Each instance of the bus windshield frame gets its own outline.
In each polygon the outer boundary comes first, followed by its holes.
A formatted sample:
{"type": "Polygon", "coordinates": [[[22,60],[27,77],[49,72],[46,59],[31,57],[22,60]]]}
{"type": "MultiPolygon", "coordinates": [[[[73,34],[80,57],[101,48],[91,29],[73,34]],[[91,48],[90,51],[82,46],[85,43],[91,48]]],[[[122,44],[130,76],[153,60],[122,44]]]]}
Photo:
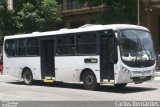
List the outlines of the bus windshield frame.
{"type": "Polygon", "coordinates": [[[124,63],[130,67],[147,67],[151,66],[155,64],[155,53],[153,44],[151,36],[149,32],[144,30],[134,29],[122,29],[120,30],[119,31],[119,38],[120,54],[121,58],[123,63],[124,63]]]}

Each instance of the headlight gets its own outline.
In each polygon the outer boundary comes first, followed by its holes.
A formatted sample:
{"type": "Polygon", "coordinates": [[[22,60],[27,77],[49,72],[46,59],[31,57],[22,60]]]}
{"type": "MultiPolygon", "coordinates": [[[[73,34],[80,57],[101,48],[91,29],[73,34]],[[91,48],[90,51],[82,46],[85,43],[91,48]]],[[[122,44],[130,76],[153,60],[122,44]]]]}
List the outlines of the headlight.
{"type": "Polygon", "coordinates": [[[131,72],[127,69],[125,67],[121,66],[121,69],[123,73],[131,74],[131,72]]]}
{"type": "Polygon", "coordinates": [[[125,68],[122,66],[121,65],[121,69],[123,72],[124,74],[126,72],[125,68]]]}

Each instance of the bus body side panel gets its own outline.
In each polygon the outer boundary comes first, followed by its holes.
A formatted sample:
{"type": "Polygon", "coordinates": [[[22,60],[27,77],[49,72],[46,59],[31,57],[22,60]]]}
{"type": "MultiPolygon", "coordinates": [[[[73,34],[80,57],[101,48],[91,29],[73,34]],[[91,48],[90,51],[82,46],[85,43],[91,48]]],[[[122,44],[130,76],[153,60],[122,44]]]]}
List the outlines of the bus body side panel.
{"type": "Polygon", "coordinates": [[[87,68],[91,69],[94,73],[97,79],[98,84],[100,81],[100,71],[99,71],[100,69],[99,64],[100,66],[99,61],[99,56],[68,56],[62,57],[64,56],[57,56],[59,57],[55,57],[55,67],[56,81],[71,82],[80,82],[80,75],[83,70],[87,68]],[[85,63],[84,59],[91,59],[89,58],[93,59],[91,58],[97,59],[97,63],[85,63]]]}
{"type": "Polygon", "coordinates": [[[21,79],[22,75],[22,72],[25,67],[27,67],[31,70],[33,75],[33,79],[37,80],[41,80],[40,63],[40,57],[17,57],[11,58],[13,57],[7,57],[5,54],[3,58],[4,64],[4,74],[12,76],[16,78],[17,78],[21,79]]]}

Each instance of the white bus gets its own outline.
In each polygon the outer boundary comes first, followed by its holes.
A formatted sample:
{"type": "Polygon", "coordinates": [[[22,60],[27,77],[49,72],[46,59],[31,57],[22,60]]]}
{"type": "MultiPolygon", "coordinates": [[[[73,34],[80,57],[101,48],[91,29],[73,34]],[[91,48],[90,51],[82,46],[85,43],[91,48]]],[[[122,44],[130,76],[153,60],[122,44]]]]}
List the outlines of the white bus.
{"type": "Polygon", "coordinates": [[[54,81],[58,81],[76,83],[82,83],[86,89],[92,90],[96,88],[100,84],[113,84],[117,87],[125,87],[129,83],[141,83],[149,80],[153,80],[155,75],[155,54],[152,39],[150,33],[148,29],[144,27],[134,25],[116,24],[111,25],[86,25],[79,28],[73,29],[62,29],[57,31],[41,32],[36,32],[28,34],[8,36],[4,38],[3,58],[4,64],[4,74],[12,76],[21,79],[23,79],[25,84],[31,84],[33,80],[54,81]]]}

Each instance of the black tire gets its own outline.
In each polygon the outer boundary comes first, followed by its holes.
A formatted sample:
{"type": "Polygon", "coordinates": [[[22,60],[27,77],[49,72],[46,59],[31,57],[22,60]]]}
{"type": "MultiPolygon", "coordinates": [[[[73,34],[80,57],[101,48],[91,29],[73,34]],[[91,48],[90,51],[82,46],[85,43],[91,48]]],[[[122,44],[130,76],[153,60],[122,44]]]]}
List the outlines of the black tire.
{"type": "Polygon", "coordinates": [[[117,88],[125,88],[127,84],[128,83],[123,83],[121,84],[115,84],[113,85],[117,88]]]}
{"type": "Polygon", "coordinates": [[[30,69],[25,69],[23,73],[23,77],[22,75],[24,83],[27,85],[31,85],[33,82],[33,77],[32,73],[30,69]]]}
{"type": "Polygon", "coordinates": [[[95,90],[96,89],[98,84],[97,85],[97,81],[96,77],[93,72],[89,71],[88,71],[84,73],[83,76],[83,85],[85,89],[90,90],[95,90]]]}

